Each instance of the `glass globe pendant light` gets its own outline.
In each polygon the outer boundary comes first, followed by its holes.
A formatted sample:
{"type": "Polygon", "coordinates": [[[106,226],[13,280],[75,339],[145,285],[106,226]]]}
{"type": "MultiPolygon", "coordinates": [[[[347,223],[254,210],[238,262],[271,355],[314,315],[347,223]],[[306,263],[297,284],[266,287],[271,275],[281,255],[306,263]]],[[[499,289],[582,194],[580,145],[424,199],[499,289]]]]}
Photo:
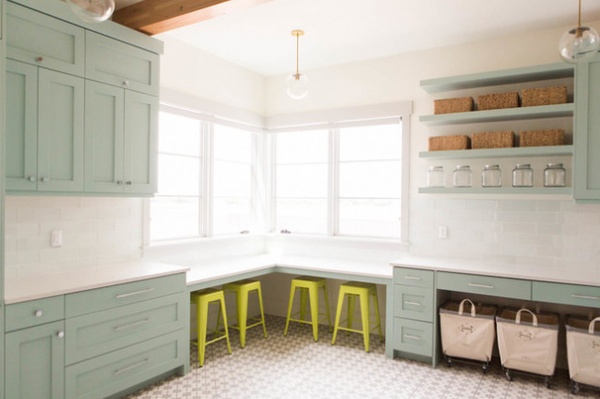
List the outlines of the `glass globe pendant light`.
{"type": "Polygon", "coordinates": [[[575,28],[570,30],[563,35],[559,42],[559,49],[561,57],[567,62],[574,63],[591,59],[597,52],[600,47],[600,38],[597,31],[590,27],[581,26],[581,0],[579,0],[578,26],[575,28]]]}
{"type": "Polygon", "coordinates": [[[299,30],[294,30],[290,33],[296,37],[296,72],[290,75],[287,79],[286,84],[287,90],[287,94],[293,99],[301,99],[305,97],[308,93],[308,79],[306,75],[299,73],[298,65],[299,55],[299,37],[303,35],[305,31],[299,30]]]}
{"type": "Polygon", "coordinates": [[[108,20],[112,15],[115,9],[115,5],[114,0],[66,0],[73,13],[86,22],[97,23],[108,20]]]}

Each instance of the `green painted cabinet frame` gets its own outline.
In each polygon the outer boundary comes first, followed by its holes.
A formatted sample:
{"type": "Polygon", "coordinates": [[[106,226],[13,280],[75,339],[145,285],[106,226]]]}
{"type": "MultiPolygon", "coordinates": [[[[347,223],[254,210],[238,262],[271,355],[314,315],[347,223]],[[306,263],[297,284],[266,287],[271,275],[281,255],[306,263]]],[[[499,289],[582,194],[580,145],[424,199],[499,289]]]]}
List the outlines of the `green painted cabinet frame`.
{"type": "Polygon", "coordinates": [[[574,177],[574,196],[576,200],[600,200],[600,114],[598,110],[600,105],[600,58],[599,53],[589,62],[579,63],[576,68],[576,109],[574,143],[575,148],[574,177]]]}
{"type": "Polygon", "coordinates": [[[64,331],[64,321],[58,321],[5,334],[6,345],[5,391],[7,398],[16,399],[27,399],[31,398],[42,399],[63,399],[65,392],[65,354],[64,331]]]}
{"type": "Polygon", "coordinates": [[[157,167],[158,97],[123,89],[118,87],[87,80],[86,87],[85,166],[85,192],[92,192],[138,194],[152,194],[156,191],[157,167]]]}

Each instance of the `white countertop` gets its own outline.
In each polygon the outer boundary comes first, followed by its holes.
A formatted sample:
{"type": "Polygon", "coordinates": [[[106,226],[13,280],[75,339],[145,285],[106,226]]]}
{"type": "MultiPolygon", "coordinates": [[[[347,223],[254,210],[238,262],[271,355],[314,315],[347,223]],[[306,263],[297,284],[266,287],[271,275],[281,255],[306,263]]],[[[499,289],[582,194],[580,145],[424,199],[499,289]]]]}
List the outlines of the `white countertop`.
{"type": "Polygon", "coordinates": [[[181,266],[154,262],[139,261],[116,264],[108,266],[61,273],[48,274],[23,278],[6,278],[5,285],[5,303],[8,304],[66,294],[151,278],[186,272],[189,268],[181,266]]]}
{"type": "Polygon", "coordinates": [[[527,265],[510,263],[504,263],[457,259],[448,259],[407,256],[391,262],[391,266],[403,266],[423,269],[474,274],[510,278],[564,283],[596,286],[600,286],[600,271],[582,272],[574,273],[573,268],[566,265],[560,266],[527,265]]]}

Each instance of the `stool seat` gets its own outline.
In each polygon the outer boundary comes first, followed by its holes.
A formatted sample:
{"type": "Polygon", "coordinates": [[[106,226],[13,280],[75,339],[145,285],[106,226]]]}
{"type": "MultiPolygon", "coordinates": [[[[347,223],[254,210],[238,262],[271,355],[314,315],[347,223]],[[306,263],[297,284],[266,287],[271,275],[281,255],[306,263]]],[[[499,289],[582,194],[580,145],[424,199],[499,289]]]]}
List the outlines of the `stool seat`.
{"type": "Polygon", "coordinates": [[[224,294],[223,290],[210,288],[200,291],[191,292],[190,296],[191,302],[196,305],[197,323],[198,336],[196,344],[198,347],[198,360],[201,367],[204,365],[206,346],[220,340],[225,339],[227,343],[228,353],[232,354],[228,333],[224,294]],[[214,332],[215,337],[207,342],[208,314],[209,305],[218,301],[219,311],[217,326],[214,332]],[[219,322],[222,316],[224,327],[224,331],[219,331],[219,322]]]}
{"type": "Polygon", "coordinates": [[[226,292],[232,292],[236,294],[237,312],[237,326],[233,325],[228,327],[240,330],[240,344],[241,348],[244,348],[246,344],[246,331],[250,328],[262,325],[264,337],[267,338],[267,334],[264,313],[261,286],[260,280],[245,279],[223,285],[223,290],[226,292]],[[248,312],[249,294],[252,292],[257,292],[260,311],[260,317],[252,318],[248,319],[248,312]]]}
{"type": "Polygon", "coordinates": [[[290,294],[284,334],[286,337],[288,330],[290,321],[312,325],[313,335],[314,341],[318,341],[319,308],[318,301],[319,288],[323,292],[326,309],[327,322],[330,328],[332,327],[329,306],[329,302],[326,282],[325,278],[309,276],[301,276],[291,280],[290,294]],[[300,290],[300,311],[292,314],[293,301],[296,290],[300,290]],[[310,309],[311,317],[310,321],[306,320],[306,310],[308,301],[310,301],[310,309]],[[297,315],[301,318],[292,318],[297,315]]]}
{"type": "Polygon", "coordinates": [[[370,345],[370,310],[371,298],[375,309],[376,321],[376,325],[374,329],[378,330],[380,339],[383,343],[383,336],[381,327],[376,285],[371,283],[357,282],[351,281],[340,284],[340,288],[332,341],[332,345],[335,344],[338,330],[360,333],[364,335],[363,336],[365,351],[369,353],[370,345]],[[360,302],[361,317],[362,323],[361,322],[362,329],[358,330],[353,328],[353,321],[355,302],[357,297],[360,302]],[[348,300],[347,305],[347,323],[346,327],[340,326],[340,319],[346,295],[348,300]]]}

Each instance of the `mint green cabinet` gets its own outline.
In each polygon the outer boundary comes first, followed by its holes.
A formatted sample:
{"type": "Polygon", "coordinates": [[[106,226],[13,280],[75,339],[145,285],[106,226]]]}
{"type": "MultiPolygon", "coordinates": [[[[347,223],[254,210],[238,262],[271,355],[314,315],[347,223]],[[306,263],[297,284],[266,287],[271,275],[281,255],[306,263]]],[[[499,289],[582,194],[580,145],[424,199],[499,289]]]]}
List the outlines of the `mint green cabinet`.
{"type": "Polygon", "coordinates": [[[9,60],[7,64],[7,93],[12,101],[7,101],[6,134],[6,171],[8,191],[80,192],[83,188],[84,101],[84,80],[78,77],[9,60]]]}
{"type": "Polygon", "coordinates": [[[85,29],[10,2],[7,2],[7,57],[12,59],[83,77],[85,57],[84,49],[85,41],[85,29]]]}
{"type": "Polygon", "coordinates": [[[5,393],[7,398],[16,399],[27,399],[31,398],[42,399],[64,399],[65,364],[64,349],[64,321],[58,321],[8,333],[5,337],[6,348],[5,359],[5,393]]]}
{"type": "Polygon", "coordinates": [[[153,194],[156,190],[156,171],[158,98],[145,94],[123,89],[118,87],[91,81],[86,81],[86,89],[85,162],[85,192],[94,192],[136,194],[153,194]]]}
{"type": "Polygon", "coordinates": [[[588,63],[578,63],[576,69],[576,77],[575,81],[576,89],[576,112],[574,141],[575,151],[574,196],[576,200],[600,200],[600,114],[598,110],[600,106],[600,93],[598,89],[600,85],[600,53],[588,63]]]}

